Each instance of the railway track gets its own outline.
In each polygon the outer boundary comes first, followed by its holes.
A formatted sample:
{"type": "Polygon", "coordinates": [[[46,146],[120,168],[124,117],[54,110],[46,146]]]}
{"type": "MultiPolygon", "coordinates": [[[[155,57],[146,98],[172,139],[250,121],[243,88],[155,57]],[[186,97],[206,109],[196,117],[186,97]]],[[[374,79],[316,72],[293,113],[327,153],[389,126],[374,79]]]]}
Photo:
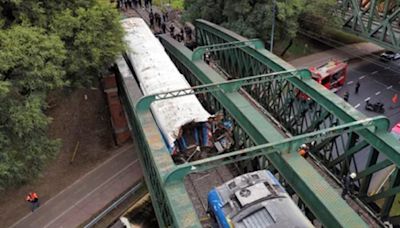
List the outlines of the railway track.
{"type": "MultiPolygon", "coordinates": [[[[207,210],[207,195],[211,188],[220,185],[236,176],[234,171],[232,173],[232,168],[226,167],[221,167],[214,170],[198,173],[191,174],[185,178],[185,186],[192,201],[197,214],[204,227],[210,227],[213,223],[208,219],[207,210]]],[[[372,227],[379,227],[383,225],[380,222],[368,209],[364,207],[352,198],[348,198],[347,203],[372,227]]],[[[307,160],[314,168],[320,172],[326,181],[340,193],[341,189],[341,183],[324,167],[316,159],[311,156],[307,160]]],[[[284,137],[293,137],[282,127],[278,121],[274,119],[274,118],[243,90],[242,89],[242,94],[255,105],[253,106],[266,115],[264,116],[274,124],[284,137]]],[[[129,16],[142,17],[149,25],[148,15],[135,9],[130,12],[129,16]]],[[[230,78],[224,70],[217,66],[219,65],[215,63],[213,68],[223,76],[228,79],[230,78]]]]}
{"type": "Polygon", "coordinates": [[[208,193],[213,187],[218,186],[231,179],[236,176],[233,172],[231,168],[224,166],[211,170],[198,173],[189,174],[185,179],[184,183],[189,195],[191,198],[196,212],[204,228],[205,227],[211,227],[213,223],[209,218],[207,212],[208,206],[207,199],[208,193]]]}

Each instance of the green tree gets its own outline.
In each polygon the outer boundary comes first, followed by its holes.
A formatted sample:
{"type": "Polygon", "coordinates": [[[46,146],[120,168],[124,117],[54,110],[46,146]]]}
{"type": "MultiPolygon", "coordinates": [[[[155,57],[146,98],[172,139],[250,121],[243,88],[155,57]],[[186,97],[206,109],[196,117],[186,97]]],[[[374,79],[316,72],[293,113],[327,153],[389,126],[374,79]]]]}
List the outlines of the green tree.
{"type": "Polygon", "coordinates": [[[47,138],[47,127],[51,121],[44,113],[46,106],[45,99],[49,91],[68,85],[90,85],[124,48],[122,40],[123,31],[119,23],[119,13],[111,7],[107,0],[0,0],[0,100],[1,104],[0,109],[0,188],[24,182],[31,177],[37,175],[47,161],[52,158],[58,149],[60,141],[47,138]]]}
{"type": "Polygon", "coordinates": [[[55,17],[51,24],[51,32],[57,34],[64,42],[68,52],[66,64],[67,75],[73,83],[77,84],[90,85],[101,73],[105,71],[114,60],[117,54],[121,53],[124,47],[122,40],[123,35],[123,31],[120,25],[117,11],[111,9],[108,4],[101,3],[89,8],[78,8],[74,10],[67,9],[55,17]]]}
{"type": "Polygon", "coordinates": [[[65,72],[62,65],[66,57],[66,52],[62,43],[58,36],[54,35],[46,35],[44,30],[36,27],[14,26],[9,29],[0,30],[0,80],[12,82],[13,89],[21,93],[29,93],[33,91],[40,92],[45,92],[63,86],[65,82],[65,72]]]}
{"type": "Polygon", "coordinates": [[[67,54],[61,40],[56,35],[47,35],[43,29],[17,25],[0,31],[0,98],[0,147],[0,188],[23,182],[40,171],[44,163],[56,153],[59,144],[58,140],[49,140],[46,131],[50,120],[43,112],[45,96],[49,90],[61,87],[65,84],[65,73],[62,66],[67,54]]]}
{"type": "Polygon", "coordinates": [[[47,33],[59,36],[64,43],[67,53],[67,58],[65,62],[65,68],[69,81],[74,85],[90,85],[96,78],[99,74],[103,72],[119,53],[123,52],[124,46],[122,41],[123,31],[119,23],[119,13],[111,5],[107,0],[61,0],[57,1],[51,0],[0,0],[0,9],[3,8],[3,16],[6,20],[5,27],[11,26],[14,24],[21,24],[43,28],[47,33]]]}
{"type": "MultiPolygon", "coordinates": [[[[272,25],[272,15],[273,1],[269,0],[233,0],[229,1],[217,0],[185,0],[185,7],[184,18],[192,21],[198,18],[202,18],[224,26],[250,38],[258,37],[268,41],[272,25]],[[218,4],[208,7],[210,1],[218,4]]],[[[277,13],[276,15],[277,29],[276,38],[286,37],[291,39],[295,37],[300,26],[304,24],[306,19],[322,22],[323,24],[333,21],[328,19],[334,16],[332,10],[337,2],[334,0],[328,0],[324,1],[314,0],[276,0],[277,13]]],[[[315,30],[315,24],[313,29],[315,30]]]]}

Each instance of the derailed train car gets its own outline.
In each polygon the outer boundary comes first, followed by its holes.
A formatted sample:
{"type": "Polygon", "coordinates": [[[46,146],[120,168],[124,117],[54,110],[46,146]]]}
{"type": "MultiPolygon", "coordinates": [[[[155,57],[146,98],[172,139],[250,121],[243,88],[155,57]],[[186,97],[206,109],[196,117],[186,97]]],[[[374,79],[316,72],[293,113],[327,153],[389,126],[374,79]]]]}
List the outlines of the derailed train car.
{"type": "MultiPolygon", "coordinates": [[[[135,78],[139,83],[143,94],[147,95],[172,91],[186,89],[191,87],[183,75],[178,70],[169,57],[161,44],[144,21],[140,18],[129,18],[120,21],[126,33],[125,38],[128,48],[125,57],[130,66],[135,78]]],[[[155,102],[151,104],[151,110],[168,148],[171,154],[174,155],[185,152],[191,144],[198,147],[203,146],[213,146],[209,139],[212,135],[210,123],[213,118],[203,107],[195,95],[189,95],[155,102]]]]}
{"type": "Polygon", "coordinates": [[[211,190],[208,195],[208,210],[218,223],[218,226],[222,228],[254,228],[277,227],[313,227],[310,221],[305,217],[286,191],[284,189],[270,171],[266,170],[262,170],[241,175],[211,190]]]}

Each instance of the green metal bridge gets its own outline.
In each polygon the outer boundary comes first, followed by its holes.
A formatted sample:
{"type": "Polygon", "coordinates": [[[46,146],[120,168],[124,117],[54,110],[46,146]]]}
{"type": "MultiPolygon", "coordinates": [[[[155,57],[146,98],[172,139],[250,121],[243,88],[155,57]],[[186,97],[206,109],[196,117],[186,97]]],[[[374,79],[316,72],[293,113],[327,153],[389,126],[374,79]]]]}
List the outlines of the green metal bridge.
{"type": "Polygon", "coordinates": [[[400,52],[400,0],[339,0],[340,10],[344,19],[344,28],[345,30],[368,40],[388,49],[395,51],[400,52]]]}
{"type": "Polygon", "coordinates": [[[339,97],[312,80],[308,70],[296,69],[265,49],[261,41],[247,39],[219,26],[203,20],[197,20],[195,24],[197,41],[201,46],[192,52],[181,44],[166,36],[161,36],[160,39],[171,59],[194,88],[143,97],[138,93],[140,89],[133,78],[119,78],[119,85],[124,104],[140,148],[140,158],[148,188],[151,195],[157,218],[161,227],[202,227],[184,184],[184,178],[191,173],[201,172],[225,165],[234,164],[247,169],[270,169],[277,173],[285,187],[299,197],[299,205],[307,211],[306,215],[312,220],[317,218],[325,227],[368,227],[366,223],[341,197],[321,173],[296,152],[301,144],[311,142],[315,143],[310,152],[335,178],[339,179],[351,170],[357,172],[357,186],[356,191],[359,202],[374,211],[379,218],[386,219],[397,217],[394,201],[400,190],[400,144],[388,132],[389,120],[384,117],[368,118],[345,102],[339,97]],[[196,94],[203,105],[211,114],[221,110],[234,124],[234,145],[229,152],[213,157],[179,165],[174,164],[164,143],[149,108],[152,101],[196,94]],[[387,167],[395,168],[388,182],[379,193],[370,194],[369,190],[373,176],[387,167]],[[211,52],[218,69],[209,66],[202,59],[206,50],[211,52]],[[299,93],[306,94],[309,99],[299,99],[299,93]],[[220,73],[230,76],[230,81],[220,73]]]}

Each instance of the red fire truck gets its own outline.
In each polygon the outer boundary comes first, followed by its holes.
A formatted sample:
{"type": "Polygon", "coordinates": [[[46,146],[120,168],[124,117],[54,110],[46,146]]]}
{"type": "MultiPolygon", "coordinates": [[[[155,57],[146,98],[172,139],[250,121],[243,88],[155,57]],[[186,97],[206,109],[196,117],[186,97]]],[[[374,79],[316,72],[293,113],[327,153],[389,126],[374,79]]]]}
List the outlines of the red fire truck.
{"type": "Polygon", "coordinates": [[[332,60],[321,66],[317,67],[310,67],[309,70],[311,71],[313,79],[328,89],[329,89],[335,92],[341,87],[344,85],[347,76],[347,72],[348,64],[344,62],[337,60],[332,60]]]}
{"type": "MultiPolygon", "coordinates": [[[[332,60],[319,67],[310,67],[309,69],[312,74],[312,77],[315,81],[334,92],[341,88],[344,84],[347,76],[347,72],[348,64],[344,62],[337,60],[332,60]]],[[[307,95],[299,91],[297,97],[302,100],[308,100],[309,98],[307,95]]]]}

